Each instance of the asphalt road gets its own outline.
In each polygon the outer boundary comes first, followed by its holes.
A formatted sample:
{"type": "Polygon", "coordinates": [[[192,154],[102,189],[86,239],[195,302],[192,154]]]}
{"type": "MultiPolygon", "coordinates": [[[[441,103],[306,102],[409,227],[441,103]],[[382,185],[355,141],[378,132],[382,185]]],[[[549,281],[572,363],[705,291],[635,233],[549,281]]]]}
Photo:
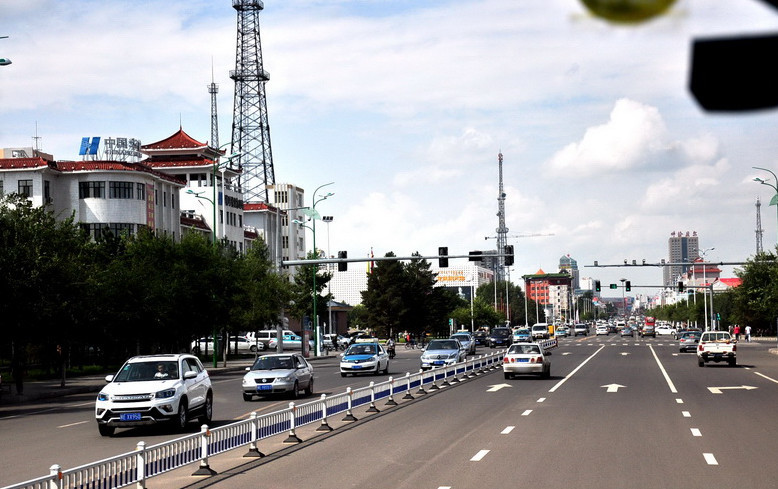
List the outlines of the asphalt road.
{"type": "MultiPolygon", "coordinates": [[[[505,380],[499,370],[370,415],[360,415],[358,423],[340,425],[329,435],[304,434],[302,445],[272,447],[267,457],[248,462],[235,455],[232,469],[219,468],[220,475],[209,479],[191,478],[190,471],[148,482],[155,488],[208,487],[235,489],[248,487],[293,488],[445,488],[509,487],[582,488],[775,487],[778,482],[778,466],[773,461],[778,450],[774,409],[778,396],[778,357],[768,353],[768,345],[739,344],[739,367],[711,364],[699,369],[693,353],[679,353],[675,342],[668,338],[633,339],[608,336],[565,339],[553,353],[551,379],[524,378],[505,380]]],[[[4,441],[0,449],[0,486],[43,474],[54,461],[68,467],[68,456],[83,463],[130,450],[139,439],[151,444],[176,435],[152,430],[128,430],[113,438],[99,438],[92,417],[92,397],[69,400],[8,419],[0,418],[4,441]]],[[[236,392],[237,376],[214,379],[222,395],[217,396],[216,413],[220,424],[244,416],[253,409],[272,410],[289,400],[244,403],[236,392]]],[[[340,379],[334,364],[317,366],[317,393],[383,378],[364,377],[340,379]]],[[[418,352],[400,352],[391,375],[417,369],[418,352]]]]}

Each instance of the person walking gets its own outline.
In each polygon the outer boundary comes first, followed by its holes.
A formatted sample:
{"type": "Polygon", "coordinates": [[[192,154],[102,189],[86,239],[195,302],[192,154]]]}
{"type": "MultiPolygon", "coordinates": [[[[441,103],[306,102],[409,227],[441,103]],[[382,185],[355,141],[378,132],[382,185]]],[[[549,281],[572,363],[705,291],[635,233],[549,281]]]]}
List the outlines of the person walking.
{"type": "Polygon", "coordinates": [[[736,341],[739,341],[740,331],[740,326],[737,324],[736,324],[733,329],[736,341]]]}
{"type": "Polygon", "coordinates": [[[745,336],[746,342],[750,342],[751,338],[751,327],[752,326],[748,325],[745,328],[745,336]]]}

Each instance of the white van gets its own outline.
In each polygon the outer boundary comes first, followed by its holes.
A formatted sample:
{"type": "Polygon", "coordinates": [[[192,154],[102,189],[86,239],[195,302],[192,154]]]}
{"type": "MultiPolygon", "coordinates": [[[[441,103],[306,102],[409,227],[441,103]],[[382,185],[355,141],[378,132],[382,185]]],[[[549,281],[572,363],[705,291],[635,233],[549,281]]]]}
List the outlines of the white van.
{"type": "MultiPolygon", "coordinates": [[[[276,339],[277,335],[277,330],[273,329],[271,330],[261,330],[256,333],[256,338],[260,343],[264,344],[263,350],[269,350],[269,343],[271,339],[276,339]]],[[[284,338],[290,338],[296,336],[296,335],[293,331],[284,329],[283,334],[284,338]]]]}
{"type": "Polygon", "coordinates": [[[549,327],[548,323],[537,323],[532,326],[531,333],[533,340],[538,339],[549,339],[549,327]]]}

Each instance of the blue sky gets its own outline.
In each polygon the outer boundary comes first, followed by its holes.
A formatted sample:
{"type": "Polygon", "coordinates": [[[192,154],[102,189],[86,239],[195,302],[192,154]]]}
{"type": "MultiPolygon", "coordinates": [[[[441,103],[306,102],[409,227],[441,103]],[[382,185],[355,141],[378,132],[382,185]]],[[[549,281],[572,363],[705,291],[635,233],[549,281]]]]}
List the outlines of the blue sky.
{"type": "MultiPolygon", "coordinates": [[[[655,262],[667,256],[667,239],[673,231],[697,231],[702,248],[716,247],[708,256],[715,261],[745,261],[755,250],[755,198],[761,196],[765,249],[776,245],[775,209],[767,206],[773,191],[752,181],[756,166],[778,169],[777,112],[769,111],[735,115],[705,114],[686,90],[692,38],[778,31],[778,13],[756,0],[680,0],[669,14],[655,21],[632,27],[613,26],[588,15],[579,0],[369,1],[331,0],[267,0],[260,20],[265,69],[271,74],[267,92],[276,181],[296,184],[310,191],[332,180],[334,196],[318,205],[321,214],[335,216],[329,228],[329,251],[348,250],[350,257],[388,252],[434,254],[445,245],[453,255],[491,247],[497,223],[497,153],[503,152],[508,234],[545,233],[555,236],[513,239],[517,260],[511,276],[556,270],[560,256],[570,254],[581,265],[637,259],[655,262]]],[[[0,54],[14,63],[0,68],[0,147],[31,146],[37,128],[41,149],[60,159],[76,159],[81,136],[136,137],[147,143],[167,137],[182,124],[185,131],[202,142],[210,138],[210,101],[207,89],[213,68],[220,89],[218,101],[221,144],[230,140],[233,85],[227,74],[235,66],[236,14],[229,0],[182,1],[4,0],[0,10],[0,54]]],[[[635,284],[661,284],[661,270],[583,269],[606,284],[626,276],[635,284]]],[[[325,229],[316,242],[328,242],[325,229]]]]}

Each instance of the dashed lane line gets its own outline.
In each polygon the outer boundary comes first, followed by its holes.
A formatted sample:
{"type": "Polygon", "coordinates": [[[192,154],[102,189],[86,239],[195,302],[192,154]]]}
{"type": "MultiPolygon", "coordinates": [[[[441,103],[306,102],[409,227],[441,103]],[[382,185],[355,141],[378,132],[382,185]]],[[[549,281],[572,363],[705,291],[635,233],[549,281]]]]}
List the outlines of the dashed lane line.
{"type": "Polygon", "coordinates": [[[701,437],[701,431],[697,428],[691,428],[690,430],[692,434],[692,436],[697,437],[701,437]]]}
{"type": "Polygon", "coordinates": [[[703,453],[705,460],[708,464],[709,465],[718,465],[718,463],[715,457],[712,453],[703,453]]]}
{"type": "Polygon", "coordinates": [[[508,426],[502,430],[501,433],[502,434],[510,434],[513,430],[516,427],[514,426],[508,426]]]}
{"type": "Polygon", "coordinates": [[[489,450],[480,450],[479,452],[470,459],[470,461],[480,461],[491,451],[489,450]]]}

